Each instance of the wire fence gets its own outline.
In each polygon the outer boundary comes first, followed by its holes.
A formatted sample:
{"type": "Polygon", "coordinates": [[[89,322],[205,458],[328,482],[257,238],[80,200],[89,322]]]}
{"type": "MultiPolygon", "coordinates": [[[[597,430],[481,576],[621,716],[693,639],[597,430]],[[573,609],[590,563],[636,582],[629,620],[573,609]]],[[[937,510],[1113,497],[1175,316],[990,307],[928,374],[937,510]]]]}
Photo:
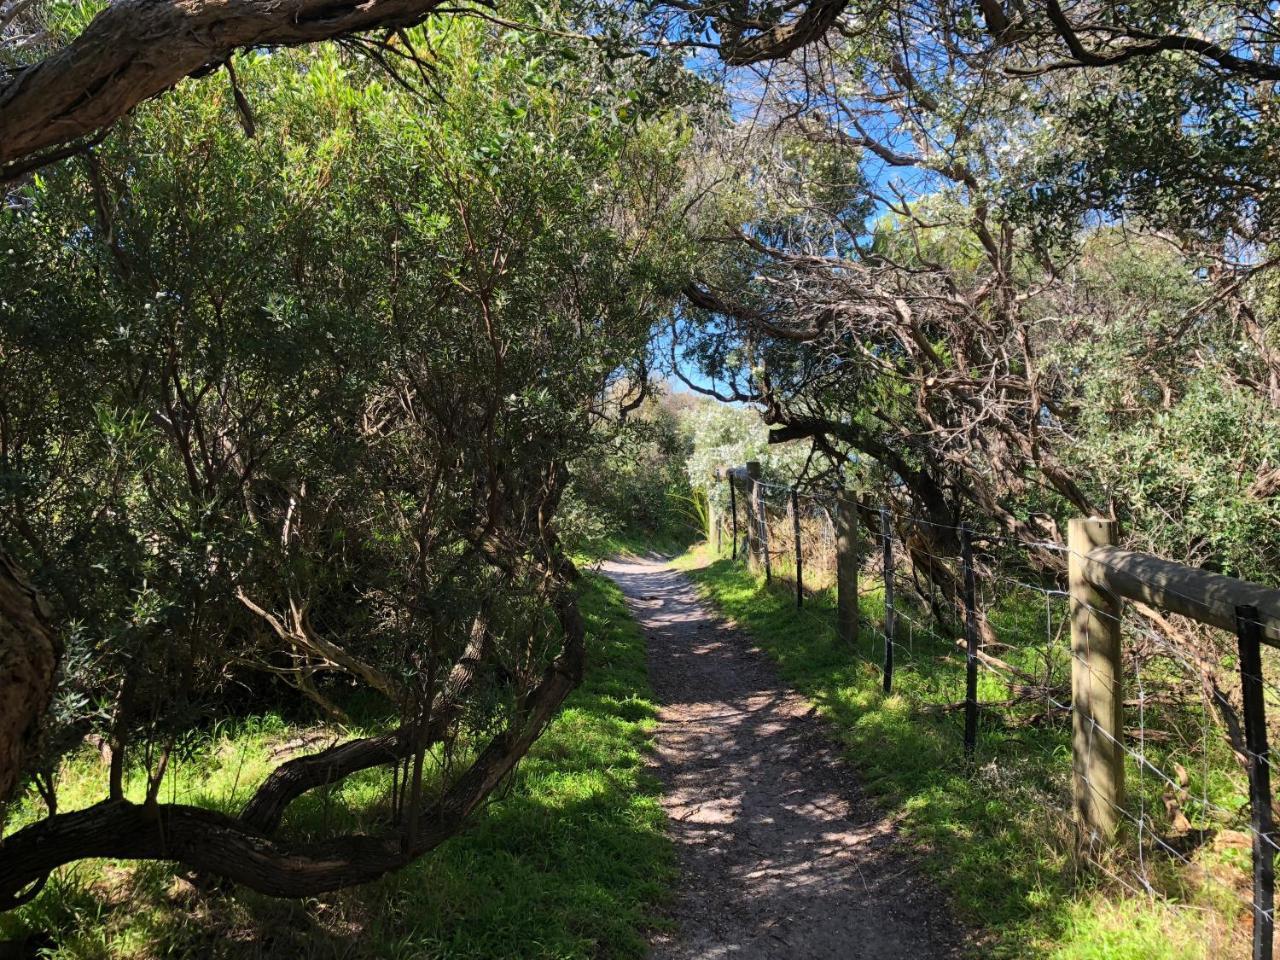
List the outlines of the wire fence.
{"type": "MultiPolygon", "coordinates": [[[[958,761],[989,765],[1034,753],[1038,762],[1011,765],[1013,775],[1034,769],[1035,789],[1082,857],[1129,892],[1174,903],[1213,903],[1235,917],[1241,940],[1252,940],[1254,960],[1272,957],[1273,903],[1272,853],[1279,849],[1273,827],[1264,703],[1280,704],[1280,688],[1266,679],[1257,613],[1241,617],[1238,644],[1230,635],[1139,603],[1085,604],[1067,586],[1072,551],[1060,543],[1022,541],[973,525],[948,525],[889,506],[856,503],[858,630],[849,639],[851,652],[879,668],[885,692],[905,698],[919,715],[956,718],[958,761]],[[1113,675],[1090,652],[1072,648],[1072,615],[1118,630],[1121,643],[1120,673],[1113,675]],[[1112,731],[1076,706],[1081,688],[1091,684],[1114,697],[1122,718],[1112,731]],[[1082,822],[1118,824],[1113,842],[1080,829],[1082,822]],[[1093,782],[1110,769],[1123,776],[1123,786],[1093,782]],[[1089,762],[1110,755],[1114,766],[1089,762]]],[[[849,587],[839,582],[840,501],[836,497],[771,485],[739,469],[730,474],[731,509],[713,515],[712,545],[721,553],[745,561],[776,585],[793,591],[798,616],[820,616],[819,610],[805,610],[815,596],[849,587]]]]}

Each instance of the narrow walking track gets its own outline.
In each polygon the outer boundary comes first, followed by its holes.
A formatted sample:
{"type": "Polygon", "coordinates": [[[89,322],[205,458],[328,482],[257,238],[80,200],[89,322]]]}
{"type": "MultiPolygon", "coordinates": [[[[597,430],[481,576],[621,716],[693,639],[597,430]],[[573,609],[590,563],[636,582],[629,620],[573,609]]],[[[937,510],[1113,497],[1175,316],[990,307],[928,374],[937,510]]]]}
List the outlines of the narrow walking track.
{"type": "Polygon", "coordinates": [[[680,857],[682,884],[673,910],[677,931],[653,944],[654,960],[715,960],[719,958],[798,958],[858,960],[951,958],[959,954],[960,936],[937,893],[923,880],[891,824],[861,799],[851,774],[809,703],[781,683],[767,658],[701,602],[692,583],[661,560],[630,559],[605,563],[602,570],[619,585],[648,638],[650,679],[662,706],[656,739],[658,772],[665,785],[664,804],[680,857]]]}

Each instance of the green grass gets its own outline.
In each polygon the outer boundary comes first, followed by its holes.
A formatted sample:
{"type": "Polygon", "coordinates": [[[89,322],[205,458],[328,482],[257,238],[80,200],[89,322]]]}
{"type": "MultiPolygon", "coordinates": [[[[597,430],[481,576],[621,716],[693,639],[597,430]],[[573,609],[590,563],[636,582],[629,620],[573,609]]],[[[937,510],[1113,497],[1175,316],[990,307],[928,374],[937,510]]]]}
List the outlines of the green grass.
{"type": "MultiPolygon", "coordinates": [[[[926,864],[948,895],[959,919],[977,932],[977,954],[986,957],[1050,957],[1059,960],[1199,960],[1244,955],[1239,904],[1216,882],[1206,883],[1166,865],[1149,869],[1168,899],[1131,895],[1100,871],[1083,872],[1075,861],[1070,823],[1070,738],[1065,718],[1035,725],[1006,723],[996,710],[984,715],[975,762],[966,763],[962,748],[963,712],[928,708],[963,700],[963,662],[950,641],[904,624],[898,641],[911,649],[899,654],[893,696],[882,692],[882,638],[865,631],[853,649],[834,635],[834,599],[829,591],[810,597],[800,612],[787,588],[766,588],[761,578],[726,558],[713,561],[703,548],[677,559],[710,601],[745,628],[776,661],[785,680],[811,699],[832,723],[866,789],[926,853],[926,864]]],[[[1021,615],[1044,636],[1044,621],[1008,605],[991,616],[1006,638],[1021,615]]],[[[1007,698],[1008,689],[998,678],[983,674],[980,700],[1007,698]]],[[[875,588],[862,597],[863,610],[877,619],[884,600],[875,588]]],[[[1221,856],[1211,851],[1204,862],[1221,867],[1221,856]]],[[[1027,651],[1019,667],[1033,667],[1033,652],[1027,651]]],[[[1013,662],[1020,653],[1000,651],[1013,662]]]]}
{"type": "Polygon", "coordinates": [[[673,557],[681,554],[688,550],[696,536],[694,531],[669,530],[657,533],[641,531],[623,531],[606,537],[593,553],[595,559],[624,555],[640,555],[654,552],[673,557]]]}
{"type": "MultiPolygon", "coordinates": [[[[465,832],[405,870],[373,884],[305,901],[278,901],[240,890],[230,895],[200,894],[167,865],[87,862],[62,870],[33,904],[0,918],[0,941],[44,936],[54,944],[45,955],[66,959],[171,957],[526,958],[639,958],[675,874],[656,782],[645,768],[655,711],[648,688],[643,635],[628,616],[617,588],[599,577],[586,576],[581,599],[590,632],[587,678],[520,767],[509,786],[465,832]]],[[[343,731],[291,728],[277,718],[264,716],[216,731],[166,785],[165,797],[235,811],[273,764],[271,750],[303,734],[331,737],[343,731]]],[[[387,786],[385,774],[370,771],[329,792],[315,791],[291,807],[286,829],[295,837],[340,827],[367,827],[381,809],[387,786]]],[[[63,779],[63,809],[86,805],[103,796],[105,775],[99,756],[86,750],[72,760],[63,779]]]]}

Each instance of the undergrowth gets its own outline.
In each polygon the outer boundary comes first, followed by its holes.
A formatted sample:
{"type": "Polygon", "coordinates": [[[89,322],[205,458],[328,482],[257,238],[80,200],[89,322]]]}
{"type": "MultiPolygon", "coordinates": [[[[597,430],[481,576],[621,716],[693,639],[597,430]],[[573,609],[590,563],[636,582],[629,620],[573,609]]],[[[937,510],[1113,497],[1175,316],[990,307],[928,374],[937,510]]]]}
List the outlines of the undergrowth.
{"type": "MultiPolygon", "coordinates": [[[[799,612],[788,586],[770,586],[740,564],[712,557],[705,545],[676,560],[720,611],[738,622],[777,663],[783,678],[810,699],[831,722],[866,790],[925,852],[927,867],[948,896],[959,919],[976,931],[976,954],[985,957],[1049,957],[1061,960],[1201,960],[1244,955],[1246,915],[1235,895],[1219,882],[1225,874],[1234,882],[1243,876],[1216,847],[1197,855],[1199,875],[1164,860],[1146,863],[1160,896],[1147,895],[1107,876],[1121,876],[1128,865],[1119,863],[1084,869],[1077,864],[1070,821],[1070,729],[1067,717],[1036,725],[1005,725],[995,710],[984,715],[974,762],[965,761],[962,745],[963,660],[950,640],[917,630],[899,639],[909,649],[901,654],[892,696],[882,690],[883,637],[865,629],[853,648],[836,638],[833,590],[810,595],[799,612]]],[[[994,701],[1009,695],[1000,679],[983,673],[979,701],[994,701]]],[[[861,598],[863,614],[876,621],[883,607],[883,594],[873,586],[861,598]]],[[[1009,629],[1020,611],[1006,609],[992,612],[992,622],[1009,629]]],[[[1135,790],[1153,793],[1146,802],[1158,802],[1159,791],[1134,776],[1135,790]]]]}
{"type": "MultiPolygon", "coordinates": [[[[170,864],[88,861],[59,870],[36,902],[0,919],[0,940],[23,943],[27,954],[70,960],[167,957],[430,958],[627,958],[644,956],[648,932],[673,877],[673,862],[655,779],[644,768],[655,712],[648,688],[643,635],[628,616],[617,588],[598,576],[583,579],[582,603],[589,630],[589,664],[585,681],[517,770],[508,788],[463,833],[403,871],[366,886],[300,901],[275,900],[243,890],[203,893],[170,864]]],[[[163,798],[236,811],[272,766],[290,753],[363,731],[292,727],[274,715],[242,720],[215,730],[166,783],[163,798]]],[[[370,770],[329,791],[315,791],[294,804],[284,827],[288,836],[313,835],[335,828],[373,828],[383,809],[389,775],[370,770]]],[[[98,752],[86,748],[69,763],[60,797],[63,810],[89,805],[105,795],[106,769],[98,752]]]]}

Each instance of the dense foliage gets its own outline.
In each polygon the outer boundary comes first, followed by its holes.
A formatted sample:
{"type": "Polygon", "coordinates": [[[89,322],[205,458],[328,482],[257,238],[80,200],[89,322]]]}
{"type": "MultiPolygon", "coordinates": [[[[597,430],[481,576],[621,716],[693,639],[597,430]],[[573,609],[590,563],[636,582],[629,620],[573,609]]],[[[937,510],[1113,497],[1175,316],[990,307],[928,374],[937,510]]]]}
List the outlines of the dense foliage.
{"type": "MultiPolygon", "coordinates": [[[[1280,556],[1280,348],[1276,332],[1277,25],[1272,4],[862,0],[718,5],[604,2],[445,8],[430,0],[211,3],[0,2],[0,585],[0,908],[33,897],[53,867],[87,855],[172,859],[282,895],[333,889],[394,870],[443,841],[510,774],[582,673],[583,645],[569,553],[625,536],[677,536],[703,523],[715,469],[754,459],[776,483],[859,491],[925,521],[909,540],[941,597],[958,613],[959,522],[1023,544],[1023,575],[1061,581],[1064,522],[1084,513],[1119,517],[1133,546],[1272,584],[1280,556]],[[272,773],[239,816],[162,801],[165,778],[211,724],[263,701],[341,721],[375,715],[369,734],[272,773]],[[272,839],[291,801],[369,767],[392,767],[384,832],[285,848],[272,839]],[[102,804],[69,814],[58,802],[63,759],[87,741],[108,757],[102,804]],[[720,405],[654,389],[659,373],[720,405]]],[[[1228,722],[1224,647],[1186,624],[1166,624],[1228,722]]]]}
{"type": "Polygon", "coordinates": [[[111,751],[110,799],[123,803],[126,769],[145,767],[149,804],[192,735],[243,697],[282,680],[337,717],[358,687],[378,697],[395,745],[370,762],[403,761],[404,776],[391,800],[406,851],[475,805],[522,754],[581,670],[581,631],[554,514],[572,471],[609,447],[620,408],[611,385],[642,357],[650,328],[671,297],[683,249],[670,207],[685,132],[669,106],[691,86],[660,59],[611,66],[593,51],[457,20],[403,39],[432,52],[433,67],[412,90],[337,50],[242,58],[236,88],[195,84],[143,111],[93,153],[40,173],[13,195],[4,215],[0,387],[3,537],[70,629],[54,719],[29,767],[54,813],[59,755],[90,733],[111,751]]]}
{"type": "MultiPolygon", "coordinates": [[[[1141,547],[1270,583],[1280,551],[1276,514],[1277,373],[1270,248],[1263,197],[1274,178],[1259,113],[1272,95],[1270,16],[1227,4],[1196,12],[1181,4],[982,6],[981,14],[934,15],[935,4],[861,5],[838,39],[770,74],[738,112],[755,118],[714,139],[713,155],[724,175],[722,236],[686,293],[678,361],[722,399],[758,405],[776,443],[800,441],[812,452],[807,478],[891,497],[943,528],[963,519],[1036,544],[1062,540],[1066,519],[1084,513],[1115,514],[1141,547]],[[1257,59],[1222,61],[1220,49],[1159,46],[1189,30],[1257,59]]],[[[945,534],[931,548],[954,556],[959,544],[945,534]]],[[[1060,560],[1041,551],[1035,563],[1060,574],[1060,560]]]]}

